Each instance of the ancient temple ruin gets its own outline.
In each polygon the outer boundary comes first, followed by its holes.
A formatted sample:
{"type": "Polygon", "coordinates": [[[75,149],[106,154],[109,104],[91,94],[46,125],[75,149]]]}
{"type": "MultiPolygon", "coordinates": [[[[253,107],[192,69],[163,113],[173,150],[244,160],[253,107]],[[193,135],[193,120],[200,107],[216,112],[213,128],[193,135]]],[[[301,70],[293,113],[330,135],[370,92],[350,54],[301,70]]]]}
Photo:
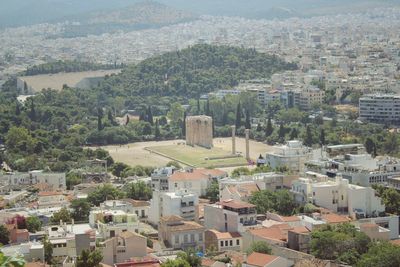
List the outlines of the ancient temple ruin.
{"type": "Polygon", "coordinates": [[[186,119],[186,145],[196,146],[194,145],[201,146],[207,148],[213,148],[213,137],[212,122],[212,118],[208,116],[200,115],[202,116],[188,116],[186,119]]]}

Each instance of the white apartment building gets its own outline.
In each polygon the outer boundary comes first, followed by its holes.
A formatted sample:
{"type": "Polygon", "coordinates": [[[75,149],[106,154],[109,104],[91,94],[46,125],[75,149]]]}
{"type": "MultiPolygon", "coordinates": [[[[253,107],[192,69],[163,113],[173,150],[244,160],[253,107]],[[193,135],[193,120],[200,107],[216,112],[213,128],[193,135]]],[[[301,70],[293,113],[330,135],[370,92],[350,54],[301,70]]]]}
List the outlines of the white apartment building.
{"type": "Polygon", "coordinates": [[[231,200],[225,200],[218,203],[204,206],[204,226],[208,229],[214,229],[221,232],[244,232],[247,226],[253,226],[257,224],[256,219],[256,212],[255,205],[248,203],[239,201],[231,200]]]}
{"type": "Polygon", "coordinates": [[[69,206],[69,203],[68,196],[64,194],[61,192],[39,192],[38,195],[38,207],[39,209],[57,207],[65,207],[69,206]]]}
{"type": "Polygon", "coordinates": [[[325,96],[325,92],[322,90],[316,87],[309,87],[304,90],[301,91],[300,96],[299,106],[301,110],[308,110],[312,109],[314,104],[322,104],[325,96]]]}
{"type": "Polygon", "coordinates": [[[373,94],[374,95],[365,95],[359,99],[359,116],[360,120],[365,121],[377,122],[380,123],[384,122],[397,123],[400,121],[400,95],[373,94]]]}
{"type": "Polygon", "coordinates": [[[295,199],[301,203],[311,202],[315,205],[328,209],[335,212],[343,213],[347,213],[355,219],[369,217],[376,217],[385,212],[385,207],[382,202],[381,198],[376,196],[375,190],[369,187],[365,187],[349,184],[349,180],[345,179],[338,175],[335,180],[336,181],[314,182],[311,179],[303,178],[293,182],[292,191],[295,195],[295,199]]]}
{"type": "Polygon", "coordinates": [[[196,214],[196,208],[199,202],[197,195],[191,192],[186,189],[182,189],[175,192],[164,192],[154,191],[150,204],[149,217],[149,221],[154,224],[157,225],[161,217],[169,216],[174,215],[179,216],[187,220],[195,220],[196,214]]]}
{"type": "Polygon", "coordinates": [[[305,168],[304,167],[305,162],[309,161],[313,158],[313,154],[312,149],[303,145],[301,141],[294,140],[292,141],[288,141],[285,145],[275,146],[273,147],[274,151],[266,154],[266,161],[269,166],[273,168],[282,167],[286,166],[290,171],[295,172],[303,172],[305,168]]]}

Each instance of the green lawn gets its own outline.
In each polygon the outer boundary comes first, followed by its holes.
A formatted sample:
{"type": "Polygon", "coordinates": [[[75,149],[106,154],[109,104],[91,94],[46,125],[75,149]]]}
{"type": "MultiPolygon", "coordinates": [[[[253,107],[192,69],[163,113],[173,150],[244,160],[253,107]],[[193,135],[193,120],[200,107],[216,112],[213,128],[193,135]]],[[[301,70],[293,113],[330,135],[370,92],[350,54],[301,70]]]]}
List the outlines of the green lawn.
{"type": "Polygon", "coordinates": [[[213,168],[219,167],[242,166],[248,164],[244,157],[229,158],[209,159],[208,158],[218,157],[222,157],[230,155],[230,152],[217,148],[208,149],[200,147],[194,147],[183,145],[171,145],[167,146],[158,146],[146,148],[149,150],[166,156],[179,162],[196,167],[208,167],[213,168]]]}

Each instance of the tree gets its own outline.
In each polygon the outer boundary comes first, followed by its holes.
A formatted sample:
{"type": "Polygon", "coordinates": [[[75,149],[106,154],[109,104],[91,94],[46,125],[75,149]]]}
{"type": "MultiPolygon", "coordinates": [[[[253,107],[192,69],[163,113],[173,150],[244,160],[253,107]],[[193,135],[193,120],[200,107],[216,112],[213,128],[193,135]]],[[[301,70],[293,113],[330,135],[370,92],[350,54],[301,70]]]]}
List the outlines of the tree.
{"type": "Polygon", "coordinates": [[[185,110],[182,123],[182,136],[185,137],[186,135],[186,120],[187,114],[185,110]]]}
{"type": "Polygon", "coordinates": [[[16,104],[15,115],[18,116],[21,114],[20,105],[17,100],[16,104]]]}
{"type": "Polygon", "coordinates": [[[0,243],[3,245],[7,245],[9,242],[9,234],[10,234],[8,230],[5,226],[6,225],[0,225],[0,243]]]}
{"type": "Polygon", "coordinates": [[[174,167],[179,170],[180,169],[183,167],[178,163],[180,162],[175,161],[171,161],[167,163],[166,166],[167,167],[174,167]]]}
{"type": "Polygon", "coordinates": [[[261,124],[259,123],[258,122],[256,130],[257,132],[261,132],[262,130],[261,124]]]}
{"type": "Polygon", "coordinates": [[[39,219],[38,217],[31,216],[26,219],[26,224],[27,230],[31,233],[36,233],[36,232],[41,230],[42,223],[39,219]]]}
{"type": "Polygon", "coordinates": [[[161,264],[161,267],[191,267],[191,265],[186,261],[180,258],[176,258],[178,259],[172,260],[168,259],[166,262],[161,264]]]}
{"type": "Polygon", "coordinates": [[[267,125],[265,130],[265,134],[267,138],[268,137],[272,134],[274,129],[273,128],[271,120],[271,118],[268,118],[267,125]]]}
{"type": "Polygon", "coordinates": [[[66,208],[64,207],[57,212],[53,213],[53,215],[51,218],[51,223],[56,224],[60,223],[60,221],[68,223],[72,222],[71,221],[71,215],[70,211],[66,208]]]}
{"type": "Polygon", "coordinates": [[[154,133],[155,137],[155,141],[156,139],[157,141],[161,139],[161,134],[159,126],[159,121],[157,118],[155,124],[155,129],[154,133]]]}
{"type": "Polygon", "coordinates": [[[207,188],[206,192],[206,196],[211,202],[215,202],[219,200],[219,185],[217,181],[213,181],[209,187],[207,188]]]}
{"type": "Polygon", "coordinates": [[[355,266],[359,267],[391,267],[400,266],[400,247],[396,245],[391,244],[387,242],[377,242],[372,245],[369,249],[367,253],[363,254],[355,266]]]}
{"type": "Polygon", "coordinates": [[[232,177],[238,177],[242,175],[248,175],[250,174],[250,170],[246,167],[241,167],[234,169],[231,174],[232,177]]]}
{"type": "Polygon", "coordinates": [[[138,200],[143,200],[147,201],[151,199],[152,197],[152,191],[150,187],[146,183],[142,181],[140,181],[133,183],[129,183],[125,188],[126,195],[129,199],[130,198],[138,200]]]}
{"type": "Polygon", "coordinates": [[[210,104],[209,99],[207,99],[206,104],[205,111],[205,115],[210,116],[210,104]]]}
{"type": "Polygon", "coordinates": [[[387,137],[383,145],[384,151],[387,153],[391,154],[395,154],[398,150],[398,144],[397,135],[393,133],[390,133],[387,137]]]}
{"type": "Polygon", "coordinates": [[[93,191],[93,192],[89,194],[88,199],[89,203],[96,206],[100,205],[100,203],[102,203],[107,200],[115,200],[124,197],[124,195],[121,191],[114,187],[110,184],[104,184],[99,186],[93,191]]]}
{"type": "Polygon", "coordinates": [[[130,168],[129,165],[126,164],[121,162],[115,162],[111,167],[111,171],[113,175],[117,177],[121,177],[122,173],[127,169],[130,168]]]}
{"type": "Polygon", "coordinates": [[[292,128],[291,132],[290,133],[290,140],[294,140],[298,138],[298,132],[296,128],[292,128]]]}
{"type": "Polygon", "coordinates": [[[249,202],[255,205],[258,213],[267,213],[268,211],[275,212],[285,216],[292,215],[297,206],[293,196],[288,190],[278,190],[274,192],[269,190],[262,190],[253,193],[250,198],[249,202]]]}
{"type": "MultiPolygon", "coordinates": [[[[375,145],[376,146],[374,141],[369,137],[367,137],[365,141],[365,144],[366,150],[368,154],[374,154],[375,149],[375,145]]],[[[374,156],[376,156],[375,154],[374,156]]]]}
{"type": "Polygon", "coordinates": [[[100,250],[97,250],[91,251],[84,249],[86,250],[82,250],[81,254],[77,259],[76,267],[99,267],[102,260],[103,260],[103,256],[100,250]]]}
{"type": "Polygon", "coordinates": [[[36,111],[34,102],[33,98],[30,98],[31,102],[30,100],[30,108],[29,117],[32,121],[36,121],[37,117],[36,119],[36,111]]]}
{"type": "Polygon", "coordinates": [[[18,214],[17,215],[10,219],[7,223],[8,224],[17,224],[18,229],[27,229],[26,220],[26,218],[25,217],[18,214]]]}
{"type": "Polygon", "coordinates": [[[154,124],[154,120],[153,117],[151,106],[148,106],[147,113],[147,121],[152,125],[154,124]]]}
{"type": "Polygon", "coordinates": [[[256,241],[252,243],[247,251],[247,254],[250,254],[254,252],[266,254],[272,254],[272,250],[270,246],[269,246],[267,242],[261,241],[256,241]]]}
{"type": "Polygon", "coordinates": [[[250,114],[249,110],[246,110],[246,115],[245,128],[247,129],[251,129],[250,114]]]}
{"type": "Polygon", "coordinates": [[[320,134],[320,143],[323,147],[326,143],[325,137],[325,133],[324,129],[321,129],[320,134]]]}
{"type": "Polygon", "coordinates": [[[72,216],[74,219],[74,220],[79,222],[88,221],[89,214],[91,209],[90,203],[85,199],[74,199],[76,200],[72,200],[71,203],[70,207],[73,209],[72,216]]]}
{"type": "Polygon", "coordinates": [[[279,128],[278,135],[281,140],[284,140],[286,131],[286,129],[285,129],[283,124],[281,123],[279,128]]]}
{"type": "Polygon", "coordinates": [[[130,120],[130,119],[129,115],[126,115],[126,121],[125,125],[128,125],[130,120]]]}
{"type": "Polygon", "coordinates": [[[108,118],[108,122],[109,121],[111,125],[115,125],[115,123],[113,115],[111,110],[112,109],[108,110],[108,115],[107,113],[108,118]]]}
{"type": "Polygon", "coordinates": [[[382,198],[386,208],[386,212],[390,213],[399,214],[400,214],[400,194],[396,189],[392,188],[387,188],[382,195],[382,198]]]}
{"type": "Polygon", "coordinates": [[[26,263],[23,257],[19,256],[5,256],[1,251],[0,254],[0,266],[3,267],[24,267],[26,263]]]}
{"type": "Polygon", "coordinates": [[[236,129],[239,129],[242,125],[242,113],[240,100],[237,105],[236,114],[236,118],[235,123],[236,129]]]}
{"type": "Polygon", "coordinates": [[[179,125],[179,122],[182,118],[184,113],[184,109],[183,109],[182,105],[177,102],[176,102],[172,104],[169,111],[167,115],[168,117],[175,126],[179,125]]]}
{"type": "Polygon", "coordinates": [[[97,127],[98,131],[104,130],[103,129],[102,119],[103,117],[103,112],[102,108],[99,107],[97,110],[97,127]]]}
{"type": "Polygon", "coordinates": [[[195,251],[193,249],[189,249],[184,252],[182,252],[178,253],[177,257],[182,259],[187,262],[188,262],[191,267],[200,267],[201,265],[201,259],[200,257],[196,255],[195,251]]]}
{"type": "Polygon", "coordinates": [[[44,236],[43,240],[42,241],[44,248],[44,252],[45,262],[50,265],[54,264],[53,263],[53,246],[50,242],[48,238],[48,236],[44,236]]]}
{"type": "Polygon", "coordinates": [[[309,147],[311,147],[313,144],[313,137],[310,125],[307,125],[306,130],[304,141],[303,144],[309,147]]]}

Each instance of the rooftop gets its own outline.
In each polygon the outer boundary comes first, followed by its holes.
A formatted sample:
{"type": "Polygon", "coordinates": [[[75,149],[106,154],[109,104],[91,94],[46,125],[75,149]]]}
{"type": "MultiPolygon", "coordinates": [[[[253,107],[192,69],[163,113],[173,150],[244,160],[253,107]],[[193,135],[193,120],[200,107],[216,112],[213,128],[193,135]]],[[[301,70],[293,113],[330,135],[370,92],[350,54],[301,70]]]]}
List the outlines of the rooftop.
{"type": "Polygon", "coordinates": [[[271,255],[254,252],[248,256],[247,260],[247,264],[259,267],[263,267],[266,265],[271,263],[279,258],[279,257],[271,255]]]}
{"type": "Polygon", "coordinates": [[[219,204],[224,207],[228,207],[234,209],[252,208],[255,208],[256,206],[252,204],[246,202],[231,200],[226,200],[219,202],[219,204]]]}

